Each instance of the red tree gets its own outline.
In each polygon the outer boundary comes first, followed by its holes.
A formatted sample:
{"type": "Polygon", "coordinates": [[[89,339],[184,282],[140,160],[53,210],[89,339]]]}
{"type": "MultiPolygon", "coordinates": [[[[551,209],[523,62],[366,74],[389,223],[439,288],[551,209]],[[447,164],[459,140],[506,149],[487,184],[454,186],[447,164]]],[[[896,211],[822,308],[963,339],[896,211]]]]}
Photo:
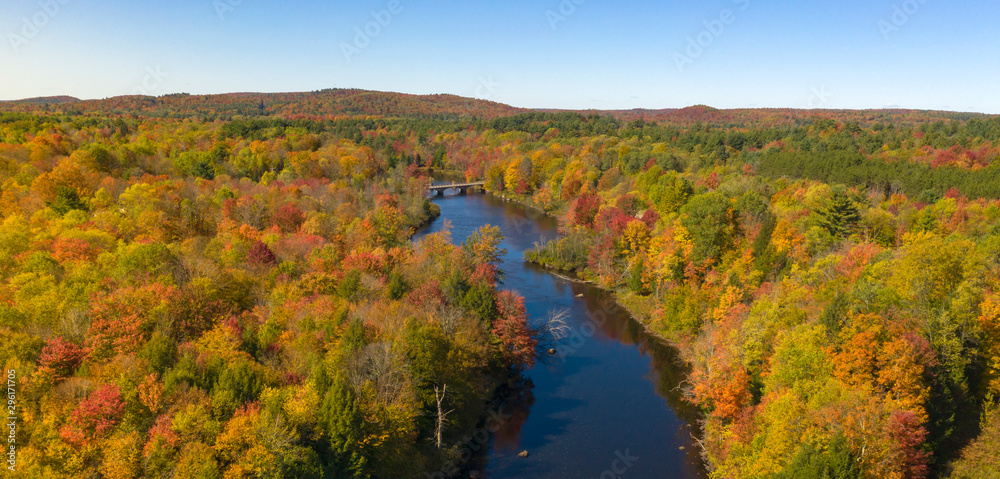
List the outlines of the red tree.
{"type": "Polygon", "coordinates": [[[267,265],[273,265],[277,263],[277,259],[271,249],[266,244],[261,241],[257,241],[250,249],[247,256],[250,263],[256,266],[267,265]]]}
{"type": "Polygon", "coordinates": [[[499,318],[493,322],[492,332],[500,341],[505,359],[512,365],[523,367],[532,367],[535,362],[535,348],[538,342],[527,323],[527,316],[523,298],[509,291],[503,291],[498,294],[497,304],[499,312],[499,318]]]}
{"type": "Polygon", "coordinates": [[[120,420],[124,412],[125,404],[121,396],[119,388],[113,385],[105,385],[83,400],[72,414],[70,422],[60,430],[60,436],[69,443],[80,446],[102,437],[109,433],[120,420]]]}
{"type": "Polygon", "coordinates": [[[151,284],[140,287],[129,287],[116,290],[104,296],[95,295],[91,312],[92,323],[88,334],[87,343],[90,353],[100,358],[115,354],[133,352],[148,340],[157,314],[165,311],[163,307],[176,296],[176,287],[151,284]]]}
{"type": "Polygon", "coordinates": [[[71,376],[76,369],[86,356],[86,351],[74,343],[67,341],[60,337],[56,337],[49,340],[43,349],[40,356],[39,361],[40,368],[51,372],[54,378],[58,380],[71,376]]]}
{"type": "Polygon", "coordinates": [[[601,198],[595,194],[586,194],[581,196],[574,202],[572,210],[572,224],[579,226],[583,226],[589,229],[594,228],[594,221],[600,209],[602,202],[601,198]]]}
{"type": "Polygon", "coordinates": [[[279,209],[273,216],[272,221],[283,233],[289,233],[297,231],[305,220],[305,215],[298,207],[292,204],[286,204],[279,209]]]}
{"type": "Polygon", "coordinates": [[[897,457],[901,462],[905,479],[922,479],[927,477],[929,470],[928,462],[929,454],[922,448],[928,432],[917,416],[912,411],[898,411],[891,416],[888,426],[890,434],[897,442],[894,448],[897,457]]]}

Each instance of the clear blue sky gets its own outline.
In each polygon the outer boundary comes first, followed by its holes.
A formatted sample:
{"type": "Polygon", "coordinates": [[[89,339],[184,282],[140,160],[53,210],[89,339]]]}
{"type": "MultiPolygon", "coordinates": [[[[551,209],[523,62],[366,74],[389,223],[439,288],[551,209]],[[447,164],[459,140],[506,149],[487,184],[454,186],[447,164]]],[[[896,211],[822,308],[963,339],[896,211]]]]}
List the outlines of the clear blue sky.
{"type": "Polygon", "coordinates": [[[147,94],[305,91],[336,87],[482,97],[516,106],[583,109],[668,108],[702,104],[718,107],[920,108],[1000,113],[1000,3],[995,0],[845,0],[833,2],[778,0],[641,1],[575,0],[438,1],[398,0],[400,9],[374,36],[355,45],[357,29],[375,21],[371,12],[388,9],[390,0],[268,1],[256,0],[4,0],[0,5],[0,100],[65,94],[87,99],[138,93],[147,94]],[[689,51],[690,39],[709,46],[689,51]],[[344,44],[358,48],[347,59],[344,44]],[[41,26],[25,31],[25,19],[41,26]]]}

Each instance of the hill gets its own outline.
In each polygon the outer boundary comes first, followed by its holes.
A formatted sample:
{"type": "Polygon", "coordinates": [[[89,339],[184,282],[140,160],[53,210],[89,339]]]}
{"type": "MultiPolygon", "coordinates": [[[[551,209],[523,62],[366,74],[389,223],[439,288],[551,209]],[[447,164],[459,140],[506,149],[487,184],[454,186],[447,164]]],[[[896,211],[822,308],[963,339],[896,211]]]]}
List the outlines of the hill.
{"type": "Polygon", "coordinates": [[[172,94],[159,97],[143,96],[123,96],[97,100],[54,102],[25,100],[0,104],[0,110],[25,113],[34,112],[40,103],[65,103],[59,113],[82,114],[119,115],[142,117],[191,117],[276,116],[289,119],[329,119],[348,116],[461,118],[474,117],[487,119],[519,113],[525,110],[493,102],[460,97],[453,95],[417,95],[349,89],[331,89],[313,92],[283,93],[237,93],[208,95],[172,94]]]}
{"type": "Polygon", "coordinates": [[[34,105],[43,104],[55,104],[79,102],[80,99],[70,96],[52,96],[50,97],[39,97],[9,101],[0,101],[0,104],[34,105]]]}
{"type": "Polygon", "coordinates": [[[44,104],[46,113],[91,114],[116,116],[227,119],[234,116],[273,116],[292,120],[303,119],[321,120],[357,116],[449,119],[474,118],[487,120],[533,112],[551,113],[562,112],[611,116],[626,122],[639,121],[680,126],[758,127],[797,126],[825,119],[841,122],[853,122],[866,126],[882,123],[905,127],[938,121],[964,121],[988,116],[975,113],[898,109],[876,110],[816,110],[781,108],[741,109],[720,109],[699,105],[679,109],[585,110],[537,109],[521,108],[495,102],[447,94],[421,95],[353,89],[328,89],[314,92],[271,93],[237,93],[206,95],[172,94],[158,97],[144,96],[122,96],[96,100],[81,100],[68,96],[34,98],[0,103],[0,111],[34,113],[44,104]]]}

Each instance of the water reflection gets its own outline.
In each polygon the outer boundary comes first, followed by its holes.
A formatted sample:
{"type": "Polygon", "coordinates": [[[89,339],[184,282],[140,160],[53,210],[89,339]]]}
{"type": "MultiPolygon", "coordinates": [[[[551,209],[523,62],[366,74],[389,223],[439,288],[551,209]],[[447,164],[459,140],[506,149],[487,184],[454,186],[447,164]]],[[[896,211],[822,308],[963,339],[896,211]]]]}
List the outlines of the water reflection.
{"type": "Polygon", "coordinates": [[[681,400],[679,384],[685,373],[672,349],[651,338],[638,323],[632,320],[613,300],[612,296],[595,288],[560,278],[522,260],[523,251],[542,241],[557,237],[557,221],[488,196],[472,194],[435,199],[442,211],[442,218],[417,234],[417,238],[441,230],[444,218],[451,222],[453,241],[460,242],[485,223],[500,226],[505,237],[505,287],[525,296],[525,303],[533,325],[545,320],[552,311],[568,310],[567,322],[573,334],[559,343],[559,354],[541,358],[536,367],[524,373],[524,381],[514,386],[503,405],[503,412],[510,415],[494,433],[478,477],[500,478],[531,477],[575,478],[598,477],[621,457],[638,457],[622,477],[703,478],[704,473],[687,424],[696,417],[691,406],[681,400]],[[530,452],[527,458],[517,457],[522,450],[530,452]]]}

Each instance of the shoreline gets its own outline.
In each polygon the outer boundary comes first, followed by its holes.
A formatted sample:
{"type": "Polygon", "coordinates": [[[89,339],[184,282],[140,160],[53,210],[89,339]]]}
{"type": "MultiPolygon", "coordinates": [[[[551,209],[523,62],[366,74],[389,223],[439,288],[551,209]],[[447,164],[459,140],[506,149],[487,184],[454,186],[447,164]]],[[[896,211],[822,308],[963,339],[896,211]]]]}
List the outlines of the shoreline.
{"type": "MultiPolygon", "coordinates": [[[[620,294],[615,290],[607,289],[600,286],[595,282],[583,279],[570,277],[565,275],[566,271],[553,268],[543,264],[529,261],[526,259],[524,261],[543,269],[548,273],[565,280],[579,284],[585,284],[610,294],[614,299],[616,304],[622,309],[627,312],[634,321],[642,326],[645,332],[658,340],[680,352],[681,350],[674,341],[653,330],[648,322],[641,320],[639,315],[621,302],[620,294]]],[[[559,219],[556,215],[547,212],[535,205],[527,203],[521,200],[493,192],[488,192],[483,190],[485,194],[506,202],[514,203],[548,217],[559,219]]]]}
{"type": "Polygon", "coordinates": [[[550,213],[535,205],[516,198],[512,198],[504,195],[493,192],[489,192],[483,189],[483,194],[499,199],[503,201],[517,204],[527,209],[541,214],[542,215],[559,220],[559,217],[554,214],[550,213]]]}
{"type": "MultiPolygon", "coordinates": [[[[686,358],[682,348],[674,341],[653,329],[649,320],[624,304],[620,294],[617,290],[607,289],[592,281],[574,278],[564,275],[564,271],[525,259],[524,261],[545,270],[549,274],[573,283],[587,285],[608,294],[618,308],[627,313],[630,319],[640,326],[644,334],[663,345],[674,350],[680,367],[691,368],[691,362],[686,358]]],[[[685,421],[690,423],[692,433],[697,430],[697,434],[692,436],[695,440],[702,465],[703,471],[707,474],[713,471],[704,444],[705,434],[703,422],[704,416],[699,410],[691,421],[685,421]]],[[[533,205],[501,195],[484,191],[484,193],[506,202],[514,203],[531,210],[553,218],[557,217],[533,205]]]]}
{"type": "MultiPolygon", "coordinates": [[[[609,300],[618,308],[627,314],[630,319],[639,326],[644,335],[663,346],[673,350],[678,367],[689,369],[690,363],[677,343],[652,328],[649,320],[624,304],[619,291],[605,288],[592,281],[567,276],[574,273],[558,269],[542,264],[530,261],[525,258],[524,262],[540,268],[548,274],[575,284],[586,285],[608,295],[609,300]]],[[[688,425],[696,446],[698,455],[701,461],[702,471],[707,475],[712,469],[704,445],[705,432],[702,420],[704,416],[699,409],[693,406],[689,413],[690,420],[683,419],[688,425]]],[[[480,189],[482,193],[506,203],[513,203],[532,213],[560,220],[559,216],[545,211],[541,208],[524,200],[480,189]]],[[[675,414],[680,414],[679,409],[675,414]]]]}

